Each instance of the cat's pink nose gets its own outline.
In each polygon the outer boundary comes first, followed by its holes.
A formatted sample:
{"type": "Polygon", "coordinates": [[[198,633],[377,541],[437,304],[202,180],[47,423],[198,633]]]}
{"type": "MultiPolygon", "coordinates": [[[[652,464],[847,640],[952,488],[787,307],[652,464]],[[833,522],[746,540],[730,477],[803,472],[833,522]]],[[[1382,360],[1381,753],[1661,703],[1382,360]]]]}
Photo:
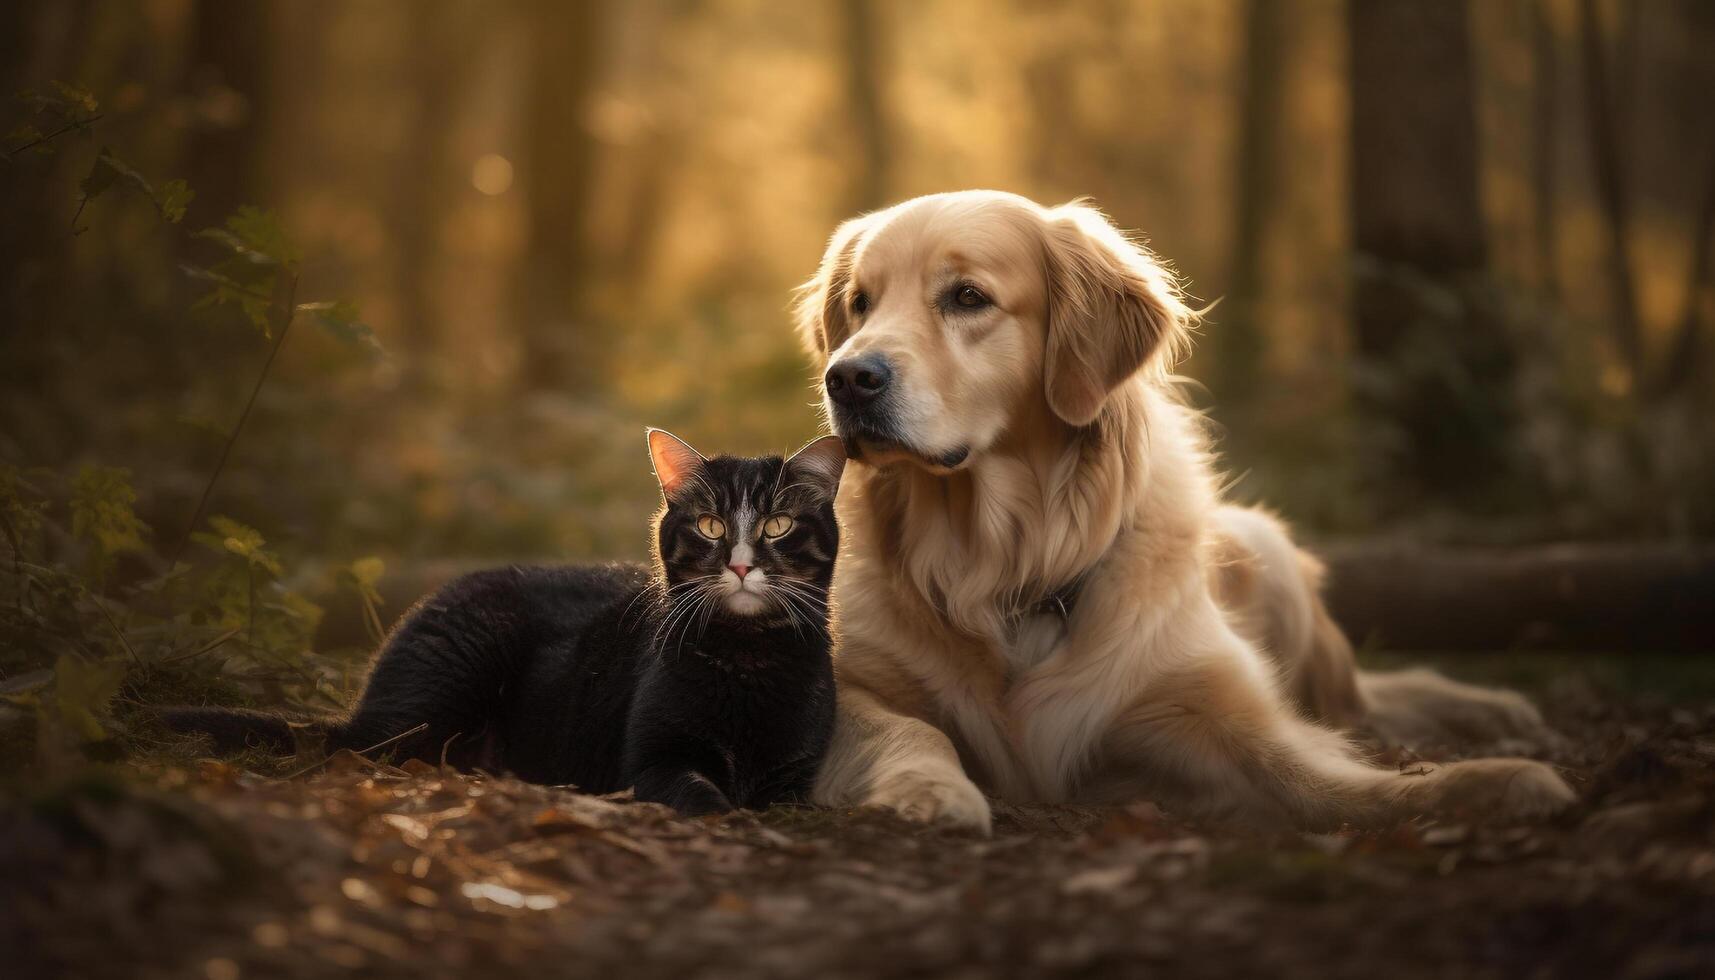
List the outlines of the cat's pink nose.
{"type": "Polygon", "coordinates": [[[729,564],[727,567],[736,574],[741,582],[745,579],[747,573],[753,566],[745,564],[729,564]]]}

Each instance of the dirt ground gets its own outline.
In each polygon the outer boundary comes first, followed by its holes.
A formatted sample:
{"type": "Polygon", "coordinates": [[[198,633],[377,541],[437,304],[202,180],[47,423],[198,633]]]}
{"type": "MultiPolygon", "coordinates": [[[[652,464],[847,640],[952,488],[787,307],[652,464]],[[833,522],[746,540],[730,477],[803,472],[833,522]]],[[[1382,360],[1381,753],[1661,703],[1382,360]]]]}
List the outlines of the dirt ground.
{"type": "MultiPolygon", "coordinates": [[[[0,812],[0,940],[7,976],[320,976],[350,968],[381,976],[492,975],[501,970],[568,976],[988,976],[1081,975],[1550,976],[1667,977],[1715,975],[1715,692],[1683,689],[1641,695],[1562,676],[1542,698],[1563,741],[1463,748],[1463,755],[1522,752],[1558,763],[1581,794],[1577,809],[1551,824],[1518,828],[1426,821],[1383,834],[1240,836],[1180,825],[1145,803],[1122,811],[999,807],[993,839],[911,826],[876,812],[793,809],[681,821],[663,809],[412,763],[401,769],[346,755],[295,779],[268,778],[216,760],[136,765],[9,798],[0,812]]],[[[1407,766],[1420,756],[1391,752],[1386,761],[1407,766]]]]}

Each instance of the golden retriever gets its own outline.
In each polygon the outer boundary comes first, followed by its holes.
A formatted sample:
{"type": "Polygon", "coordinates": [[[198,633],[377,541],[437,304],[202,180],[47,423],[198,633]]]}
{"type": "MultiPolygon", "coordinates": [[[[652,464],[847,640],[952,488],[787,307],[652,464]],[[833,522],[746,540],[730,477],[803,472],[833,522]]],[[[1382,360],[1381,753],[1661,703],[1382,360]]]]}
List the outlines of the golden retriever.
{"type": "Polygon", "coordinates": [[[1196,818],[1312,828],[1384,824],[1425,812],[1464,811],[1512,819],[1548,815],[1572,801],[1571,789],[1545,764],[1521,759],[1476,760],[1397,771],[1366,763],[1333,728],[1363,721],[1400,740],[1449,731],[1492,736],[1539,726],[1535,710],[1517,694],[1473,688],[1424,672],[1362,675],[1318,597],[1320,569],[1266,513],[1223,505],[1200,418],[1177,398],[1170,372],[1194,320],[1173,274],[1094,209],[1080,203],[1048,208],[1012,194],[977,191],[926,196],[843,223],[798,301],[799,332],[822,369],[826,412],[853,460],[838,500],[846,541],[834,581],[840,709],[835,740],[815,790],[819,803],[886,806],[908,817],[988,830],[991,817],[984,791],[1009,801],[1154,801],[1196,818]]]}

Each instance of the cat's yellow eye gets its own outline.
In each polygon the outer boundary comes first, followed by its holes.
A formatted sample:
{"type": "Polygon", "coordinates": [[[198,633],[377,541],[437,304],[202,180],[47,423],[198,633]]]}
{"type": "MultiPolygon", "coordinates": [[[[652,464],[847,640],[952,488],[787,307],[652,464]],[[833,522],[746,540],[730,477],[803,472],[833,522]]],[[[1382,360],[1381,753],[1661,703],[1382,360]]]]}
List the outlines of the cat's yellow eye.
{"type": "Polygon", "coordinates": [[[700,533],[707,538],[717,540],[723,537],[726,529],[723,521],[712,515],[705,514],[698,518],[697,526],[700,533]]]}
{"type": "Polygon", "coordinates": [[[763,525],[763,534],[769,538],[778,538],[789,532],[793,526],[793,521],[789,516],[782,514],[777,514],[767,518],[763,525]]]}

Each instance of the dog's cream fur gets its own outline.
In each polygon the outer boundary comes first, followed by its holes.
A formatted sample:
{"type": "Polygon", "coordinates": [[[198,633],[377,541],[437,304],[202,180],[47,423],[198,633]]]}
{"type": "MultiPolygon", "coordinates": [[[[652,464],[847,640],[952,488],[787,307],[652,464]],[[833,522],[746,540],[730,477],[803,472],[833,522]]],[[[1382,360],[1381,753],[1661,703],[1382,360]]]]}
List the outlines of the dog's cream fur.
{"type": "Polygon", "coordinates": [[[1177,399],[1169,371],[1194,319],[1169,271],[1084,204],[1048,208],[999,192],[961,192],[917,199],[843,224],[800,299],[799,329],[819,365],[864,352],[889,357],[905,439],[882,445],[859,443],[839,497],[845,545],[835,576],[840,711],[836,737],[816,790],[821,803],[885,805],[907,816],[987,830],[991,812],[982,790],[1011,801],[1117,801],[1150,798],[1191,816],[1313,828],[1386,823],[1428,811],[1465,810],[1489,816],[1534,817],[1561,809],[1573,795],[1549,767],[1521,759],[1474,760],[1400,773],[1365,763],[1333,728],[1363,721],[1402,741],[1447,732],[1498,735],[1541,725],[1532,707],[1516,694],[1472,688],[1428,673],[1364,676],[1318,597],[1321,569],[1271,516],[1222,504],[1200,419],[1177,399]],[[964,282],[979,288],[994,304],[977,311],[951,311],[943,297],[964,282]],[[1043,609],[1044,600],[1079,582],[1068,617],[1043,609]]]}

